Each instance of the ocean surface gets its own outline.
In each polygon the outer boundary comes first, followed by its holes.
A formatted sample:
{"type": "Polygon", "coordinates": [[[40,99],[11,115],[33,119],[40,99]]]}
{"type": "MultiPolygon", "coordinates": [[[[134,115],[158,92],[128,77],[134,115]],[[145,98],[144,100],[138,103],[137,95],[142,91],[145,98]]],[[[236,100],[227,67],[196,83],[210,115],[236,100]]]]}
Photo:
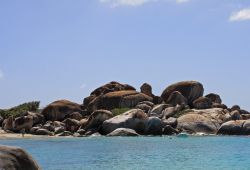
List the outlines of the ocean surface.
{"type": "Polygon", "coordinates": [[[21,139],[0,139],[0,144],[6,145],[17,146],[24,148],[37,160],[42,169],[47,170],[100,170],[121,170],[125,169],[132,170],[151,169],[156,170],[161,169],[186,170],[190,169],[194,170],[199,169],[204,170],[209,169],[214,170],[218,169],[233,170],[238,170],[242,169],[246,170],[250,170],[250,137],[222,137],[214,136],[212,137],[189,137],[185,138],[173,137],[95,137],[77,138],[21,139]]]}

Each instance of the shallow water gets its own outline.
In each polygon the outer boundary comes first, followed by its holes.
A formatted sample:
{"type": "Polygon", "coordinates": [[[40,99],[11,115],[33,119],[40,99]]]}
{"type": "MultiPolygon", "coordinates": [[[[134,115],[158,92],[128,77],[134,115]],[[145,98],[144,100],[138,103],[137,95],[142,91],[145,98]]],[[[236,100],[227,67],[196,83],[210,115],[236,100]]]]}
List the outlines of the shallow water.
{"type": "Polygon", "coordinates": [[[162,169],[214,169],[250,169],[250,137],[215,137],[191,137],[185,138],[171,137],[103,137],[81,138],[26,139],[6,139],[0,140],[0,144],[18,146],[27,150],[39,163],[42,168],[46,170],[60,170],[111,169],[155,169],[153,170],[162,169]]]}

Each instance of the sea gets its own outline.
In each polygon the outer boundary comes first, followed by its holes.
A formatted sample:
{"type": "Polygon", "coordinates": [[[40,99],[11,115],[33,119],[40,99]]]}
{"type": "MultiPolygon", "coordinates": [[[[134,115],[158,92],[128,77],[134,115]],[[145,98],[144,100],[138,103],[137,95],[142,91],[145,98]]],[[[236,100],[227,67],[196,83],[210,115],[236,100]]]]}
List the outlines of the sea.
{"type": "Polygon", "coordinates": [[[183,137],[171,137],[168,136],[164,137],[94,137],[72,138],[67,137],[57,138],[45,138],[23,139],[0,139],[0,145],[18,146],[25,149],[38,162],[42,169],[47,170],[149,170],[223,170],[250,170],[250,137],[220,136],[205,136],[197,137],[193,136],[183,137]]]}

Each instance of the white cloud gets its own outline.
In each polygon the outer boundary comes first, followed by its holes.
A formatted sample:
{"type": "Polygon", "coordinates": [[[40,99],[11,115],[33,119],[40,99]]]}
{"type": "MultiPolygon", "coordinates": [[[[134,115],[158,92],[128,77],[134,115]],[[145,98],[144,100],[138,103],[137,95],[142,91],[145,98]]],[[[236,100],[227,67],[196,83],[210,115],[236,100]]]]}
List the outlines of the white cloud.
{"type": "Polygon", "coordinates": [[[229,21],[239,21],[250,20],[250,8],[245,8],[247,9],[242,9],[242,10],[235,12],[230,16],[229,21]]]}
{"type": "Polygon", "coordinates": [[[3,72],[0,70],[0,78],[1,80],[4,76],[3,72]]]}
{"type": "Polygon", "coordinates": [[[178,4],[182,3],[186,3],[192,1],[190,0],[176,0],[176,3],[180,3],[178,4]]]}
{"type": "Polygon", "coordinates": [[[82,89],[84,89],[86,86],[86,84],[83,84],[79,87],[82,89]]]}

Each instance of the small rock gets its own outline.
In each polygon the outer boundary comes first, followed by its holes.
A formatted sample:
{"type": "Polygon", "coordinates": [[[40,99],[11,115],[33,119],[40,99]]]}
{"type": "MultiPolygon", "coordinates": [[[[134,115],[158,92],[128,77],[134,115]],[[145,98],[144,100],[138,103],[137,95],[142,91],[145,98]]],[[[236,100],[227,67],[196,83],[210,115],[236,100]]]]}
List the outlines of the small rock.
{"type": "Polygon", "coordinates": [[[115,130],[108,134],[107,136],[139,136],[138,132],[137,134],[135,130],[127,128],[119,128],[115,130]]]}

